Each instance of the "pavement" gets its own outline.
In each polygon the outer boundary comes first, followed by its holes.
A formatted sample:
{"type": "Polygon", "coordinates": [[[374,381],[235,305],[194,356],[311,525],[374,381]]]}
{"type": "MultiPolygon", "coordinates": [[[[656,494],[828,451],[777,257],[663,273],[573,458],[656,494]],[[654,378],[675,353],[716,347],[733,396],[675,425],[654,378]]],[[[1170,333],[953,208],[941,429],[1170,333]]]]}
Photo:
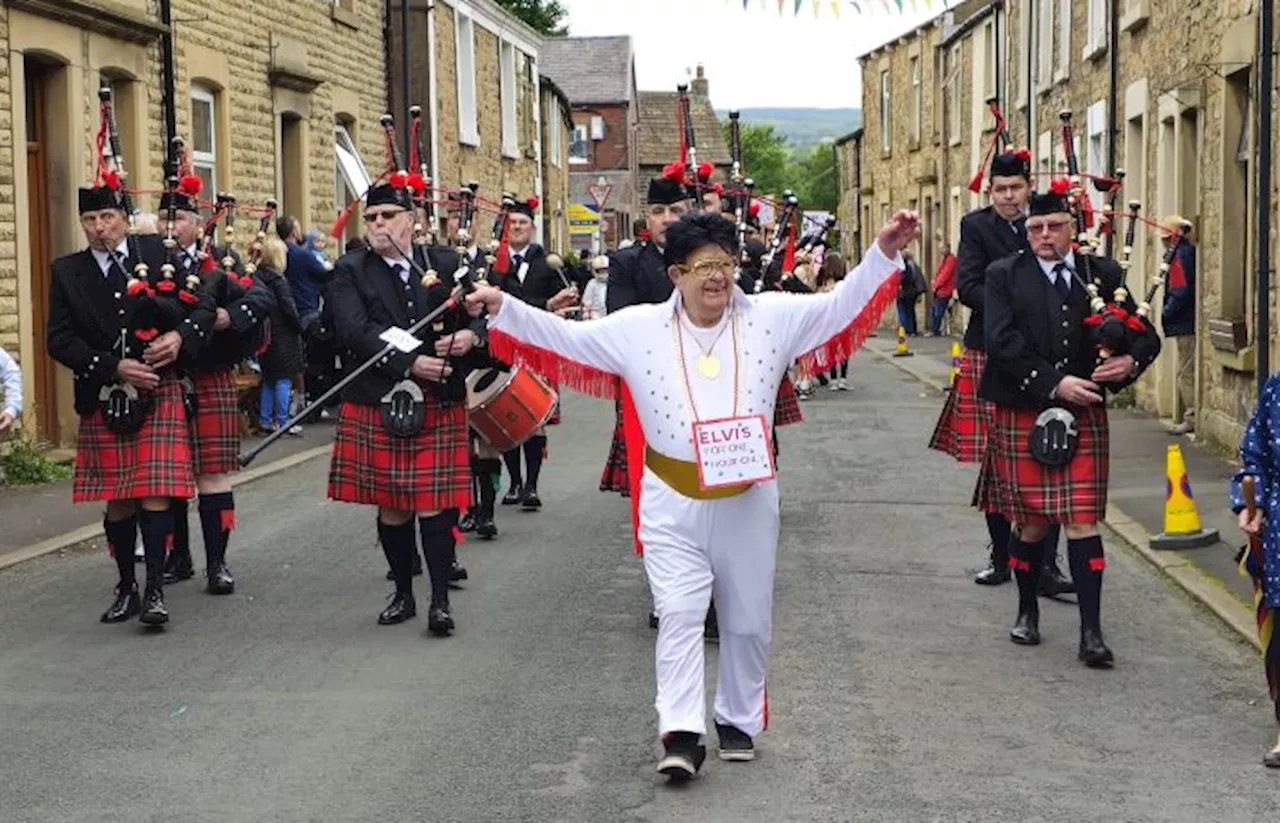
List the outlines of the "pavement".
{"type": "MultiPolygon", "coordinates": [[[[68,549],[86,541],[101,543],[102,503],[72,503],[72,480],[34,486],[16,486],[0,485],[0,521],[4,526],[0,531],[0,568],[51,552],[68,549]]],[[[304,432],[300,437],[286,436],[278,440],[245,471],[238,474],[235,481],[237,486],[290,467],[306,457],[327,452],[334,436],[334,424],[329,421],[303,426],[304,432]]],[[[261,438],[249,437],[244,440],[243,449],[251,448],[261,438]]]]}
{"type": "Polygon", "coordinates": [[[239,584],[233,597],[209,598],[193,581],[169,588],[172,624],[162,635],[145,634],[136,623],[105,627],[96,619],[111,597],[112,565],[99,551],[53,553],[0,571],[0,819],[7,821],[382,821],[886,821],[1257,821],[1280,815],[1274,775],[1258,763],[1274,736],[1274,722],[1257,653],[1178,590],[1161,571],[1109,538],[1104,621],[1118,660],[1115,671],[1087,670],[1075,660],[1077,616],[1072,604],[1044,603],[1041,647],[1015,647],[1006,637],[1017,599],[1012,585],[989,590],[971,583],[986,541],[982,521],[969,506],[974,471],[922,446],[938,410],[938,393],[866,352],[851,368],[852,392],[822,393],[804,404],[806,422],[780,431],[783,514],[769,689],[771,725],[752,764],[709,761],[698,781],[673,789],[654,773],[653,643],[643,571],[630,546],[627,500],[596,491],[614,417],[612,404],[571,395],[551,436],[539,514],[500,511],[498,541],[466,541],[458,551],[472,578],[453,598],[459,630],[451,639],[428,638],[423,617],[394,628],[375,625],[389,592],[369,510],[324,501],[327,460],[315,458],[255,482],[243,495],[229,559],[239,584]]]}
{"type": "MultiPolygon", "coordinates": [[[[1109,418],[1111,435],[1109,504],[1106,520],[1134,549],[1253,644],[1258,645],[1251,580],[1239,573],[1234,557],[1245,538],[1227,504],[1228,482],[1238,467],[1193,437],[1169,435],[1165,428],[1168,423],[1147,412],[1131,409],[1110,409],[1109,418]],[[1152,537],[1163,533],[1167,452],[1169,443],[1179,444],[1203,529],[1217,531],[1220,539],[1209,546],[1187,550],[1157,550],[1150,547],[1152,537]]],[[[949,382],[952,343],[959,340],[951,337],[909,338],[906,346],[910,356],[896,357],[897,339],[891,335],[883,334],[867,342],[868,351],[936,390],[939,399],[949,382]]],[[[932,427],[921,433],[926,443],[932,427]]]]}

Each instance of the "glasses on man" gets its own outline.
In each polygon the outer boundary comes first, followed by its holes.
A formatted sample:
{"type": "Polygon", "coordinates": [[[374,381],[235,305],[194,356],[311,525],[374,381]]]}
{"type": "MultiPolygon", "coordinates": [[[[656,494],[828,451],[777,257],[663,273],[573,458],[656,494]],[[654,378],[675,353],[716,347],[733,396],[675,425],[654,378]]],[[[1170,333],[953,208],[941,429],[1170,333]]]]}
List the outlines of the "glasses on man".
{"type": "Polygon", "coordinates": [[[388,222],[397,216],[406,213],[406,210],[400,209],[392,210],[372,212],[366,212],[363,216],[365,222],[371,224],[377,223],[380,219],[388,222]]]}
{"type": "Polygon", "coordinates": [[[691,274],[698,279],[708,279],[717,274],[729,277],[735,273],[736,265],[734,261],[728,258],[720,260],[707,260],[701,261],[691,266],[678,266],[679,270],[687,274],[691,274]]]}
{"type": "Polygon", "coordinates": [[[1027,222],[1026,227],[1028,234],[1055,233],[1071,225],[1072,221],[1068,219],[1064,220],[1060,220],[1039,222],[1027,222]]]}

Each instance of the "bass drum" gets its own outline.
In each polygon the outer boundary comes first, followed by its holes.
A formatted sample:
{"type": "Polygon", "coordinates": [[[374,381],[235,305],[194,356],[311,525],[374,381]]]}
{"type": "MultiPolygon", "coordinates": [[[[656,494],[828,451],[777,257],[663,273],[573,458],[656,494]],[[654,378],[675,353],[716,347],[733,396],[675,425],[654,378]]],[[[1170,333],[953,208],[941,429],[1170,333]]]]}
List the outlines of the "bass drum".
{"type": "Polygon", "coordinates": [[[507,371],[492,369],[473,371],[467,378],[467,410],[471,427],[493,447],[502,452],[508,451],[524,443],[549,421],[559,400],[557,395],[540,377],[518,365],[507,371]]]}

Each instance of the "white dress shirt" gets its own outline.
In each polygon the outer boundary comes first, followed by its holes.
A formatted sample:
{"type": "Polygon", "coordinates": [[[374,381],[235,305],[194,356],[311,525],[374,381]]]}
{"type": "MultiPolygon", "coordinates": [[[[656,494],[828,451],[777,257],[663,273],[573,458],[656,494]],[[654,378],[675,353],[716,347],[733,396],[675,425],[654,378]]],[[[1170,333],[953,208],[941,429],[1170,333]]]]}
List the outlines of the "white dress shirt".
{"type": "Polygon", "coordinates": [[[22,376],[17,364],[13,359],[4,349],[0,347],[0,381],[3,385],[3,405],[0,410],[9,414],[16,419],[21,415],[23,408],[23,395],[22,376]]]}
{"type": "MultiPolygon", "coordinates": [[[[109,276],[109,268],[112,261],[112,257],[109,253],[95,249],[90,249],[91,253],[98,265],[104,277],[109,276]]],[[[126,276],[130,273],[127,270],[129,256],[129,252],[127,240],[122,240],[115,251],[115,256],[126,276]]]]}

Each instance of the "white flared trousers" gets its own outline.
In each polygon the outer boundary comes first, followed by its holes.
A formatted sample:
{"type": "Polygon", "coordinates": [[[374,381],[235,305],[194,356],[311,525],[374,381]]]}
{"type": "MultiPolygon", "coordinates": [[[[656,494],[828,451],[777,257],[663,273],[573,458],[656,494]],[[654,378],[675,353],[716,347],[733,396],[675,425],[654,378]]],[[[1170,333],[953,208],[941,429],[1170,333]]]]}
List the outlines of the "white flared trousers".
{"type": "Polygon", "coordinates": [[[703,629],[707,610],[714,594],[720,635],[714,712],[718,723],[732,725],[753,737],[763,730],[765,718],[765,676],[771,636],[773,587],[779,527],[779,504],[777,482],[757,484],[739,496],[714,500],[693,500],[677,493],[646,469],[642,483],[639,536],[644,549],[644,566],[660,621],[655,656],[659,734],[677,730],[706,734],[703,629]]]}

